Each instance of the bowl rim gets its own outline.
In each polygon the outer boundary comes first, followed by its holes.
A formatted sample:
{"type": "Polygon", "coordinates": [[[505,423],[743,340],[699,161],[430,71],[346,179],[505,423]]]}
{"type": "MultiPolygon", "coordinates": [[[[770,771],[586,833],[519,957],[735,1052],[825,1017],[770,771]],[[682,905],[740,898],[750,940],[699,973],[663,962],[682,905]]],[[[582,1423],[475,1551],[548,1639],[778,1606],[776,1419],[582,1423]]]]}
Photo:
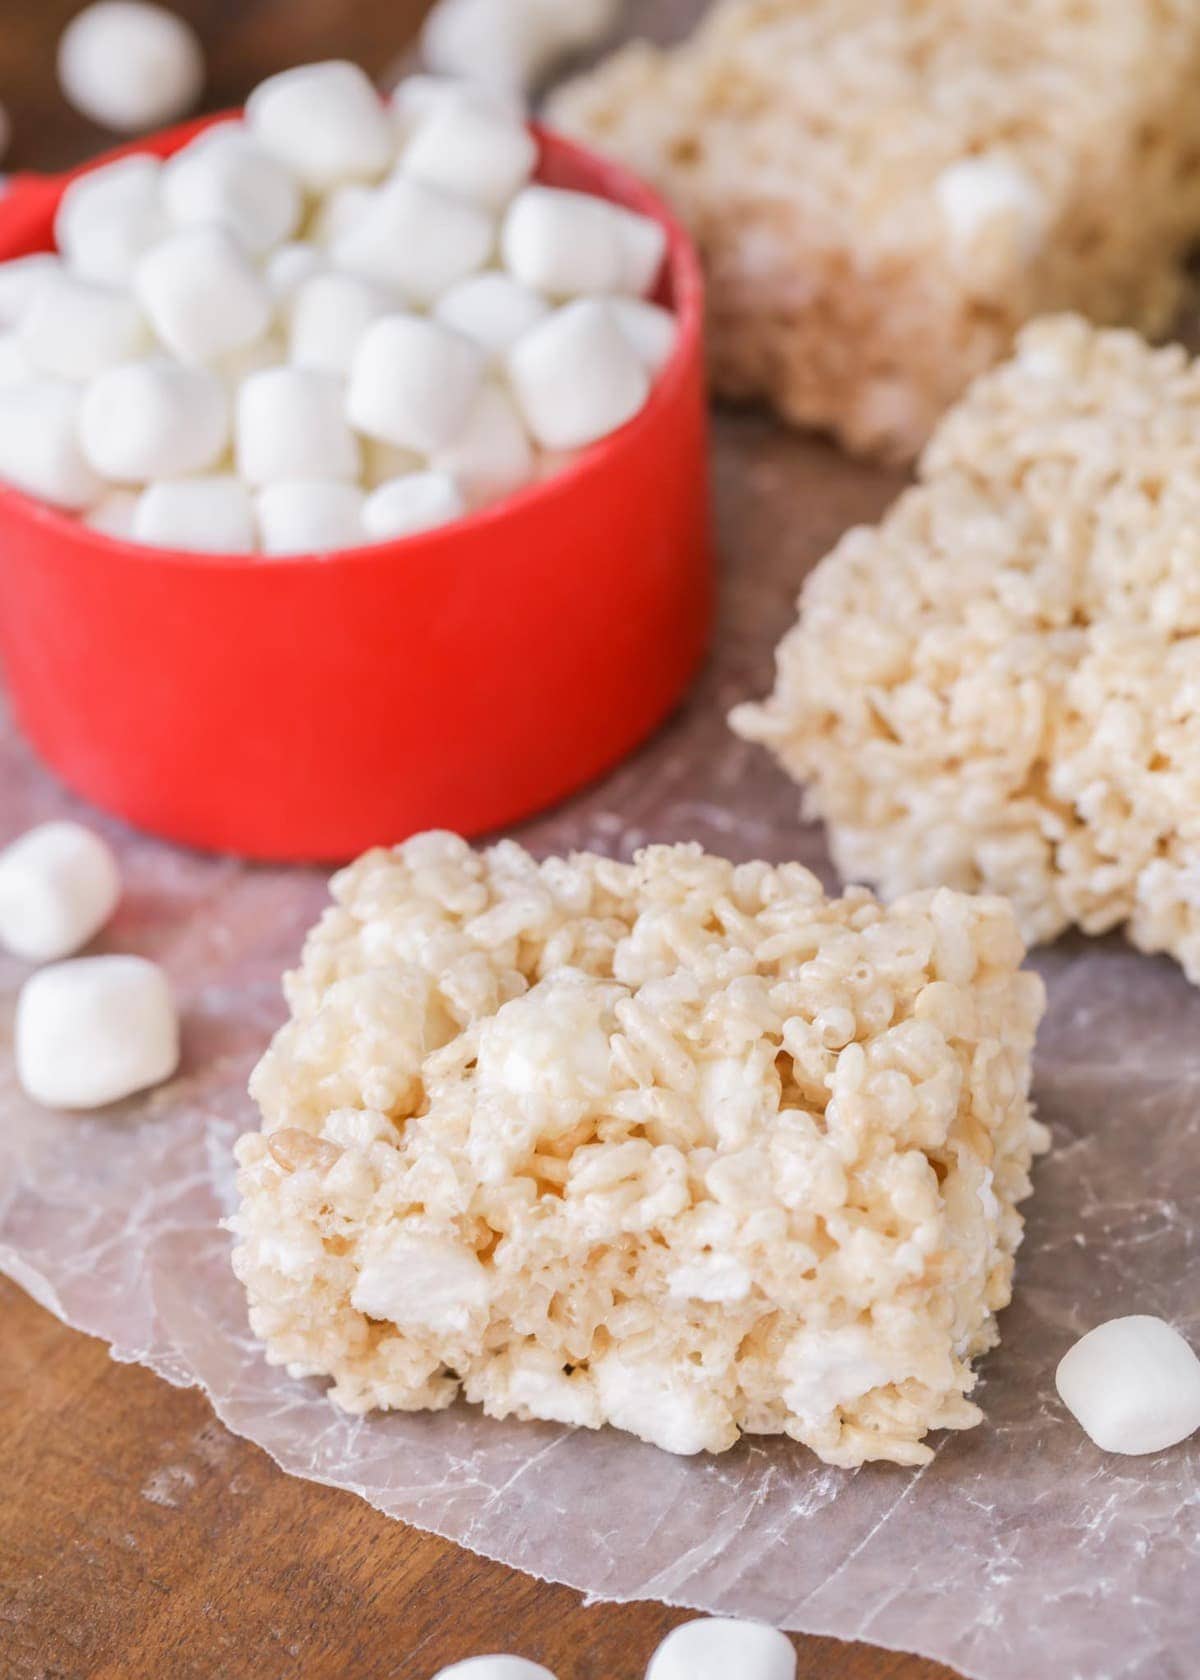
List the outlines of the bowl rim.
{"type": "MultiPolygon", "coordinates": [[[[548,155],[581,165],[581,171],[611,187],[618,202],[656,220],[667,233],[666,265],[678,327],[672,353],[657,376],[648,401],[633,419],[617,431],[580,451],[567,466],[478,510],[434,529],[345,548],[266,556],[259,552],[213,552],[166,548],[113,537],[86,524],[81,516],[62,510],[15,487],[0,483],[0,521],[13,517],[41,527],[76,549],[133,564],[235,571],[307,572],[317,566],[378,564],[381,559],[429,556],[481,537],[513,517],[570,497],[580,482],[618,470],[621,458],[641,447],[663,410],[671,409],[703,354],[704,280],[699,253],[680,221],[654,189],[624,166],[537,121],[528,122],[543,159],[548,155]]],[[[97,169],[139,154],[166,159],[213,126],[243,117],[243,108],[231,108],[196,118],[115,147],[62,174],[10,177],[10,193],[16,194],[26,182],[56,205],[71,184],[97,169]]],[[[0,196],[0,227],[4,217],[4,198],[0,196]]],[[[38,253],[24,250],[14,259],[38,253]]]]}

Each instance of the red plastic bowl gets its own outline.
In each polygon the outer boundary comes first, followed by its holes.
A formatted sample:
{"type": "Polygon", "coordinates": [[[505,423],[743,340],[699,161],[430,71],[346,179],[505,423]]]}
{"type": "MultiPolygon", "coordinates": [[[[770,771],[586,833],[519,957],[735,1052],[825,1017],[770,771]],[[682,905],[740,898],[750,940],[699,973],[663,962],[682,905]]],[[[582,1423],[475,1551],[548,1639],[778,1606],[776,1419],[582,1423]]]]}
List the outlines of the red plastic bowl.
{"type": "MultiPolygon", "coordinates": [[[[0,488],[0,648],[17,717],[39,753],[77,793],[142,828],[182,843],[272,860],[332,861],[435,825],[473,834],[508,824],[549,805],[611,767],[652,730],[679,700],[702,658],[711,628],[713,594],[702,351],[702,279],[692,246],[657,198],[629,174],[542,130],[541,180],[588,190],[655,216],[669,231],[669,255],[659,295],[680,316],[678,347],[642,414],[556,477],[455,525],[428,534],[342,553],[270,560],[189,554],[115,542],[14,490],[0,488]]],[[[69,178],[15,177],[0,204],[0,260],[51,247],[53,214],[69,178]]],[[[97,160],[142,150],[168,156],[206,124],[196,122],[97,160]]]]}

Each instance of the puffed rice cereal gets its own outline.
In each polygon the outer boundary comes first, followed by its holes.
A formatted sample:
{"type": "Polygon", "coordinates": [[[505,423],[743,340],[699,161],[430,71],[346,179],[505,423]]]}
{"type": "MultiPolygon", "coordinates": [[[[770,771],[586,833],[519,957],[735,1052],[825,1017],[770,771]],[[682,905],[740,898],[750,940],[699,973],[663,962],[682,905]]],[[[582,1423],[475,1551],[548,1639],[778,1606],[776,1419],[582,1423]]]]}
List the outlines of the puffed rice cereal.
{"type": "Polygon", "coordinates": [[[1044,999],[1005,903],[937,890],[884,909],[863,889],[833,903],[800,865],[730,864],[690,846],[648,848],[630,866],[586,853],[538,862],[508,840],[480,854],[450,834],[434,833],[365,857],[334,880],[334,899],[285,985],[292,1015],[252,1078],[264,1129],[240,1139],[236,1266],[271,1362],[332,1379],[332,1399],[349,1411],[442,1409],[461,1394],[493,1416],[620,1427],[677,1454],[728,1449],[742,1432],[790,1435],[834,1465],[928,1460],[927,1431],[977,1424],[971,1360],[997,1341],[995,1313],[1008,1302],[1032,1155],[1044,1139],[1028,1103],[1030,1051],[1044,999]]]}

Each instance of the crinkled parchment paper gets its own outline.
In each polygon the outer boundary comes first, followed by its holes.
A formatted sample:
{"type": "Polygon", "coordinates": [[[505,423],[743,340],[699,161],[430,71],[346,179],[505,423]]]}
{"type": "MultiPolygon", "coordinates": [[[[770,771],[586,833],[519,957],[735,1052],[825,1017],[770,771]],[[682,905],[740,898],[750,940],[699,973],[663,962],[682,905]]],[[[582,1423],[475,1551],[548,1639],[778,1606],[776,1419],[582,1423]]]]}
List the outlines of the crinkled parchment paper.
{"type": "MultiPolygon", "coordinates": [[[[282,1013],[278,979],[324,901],[324,881],[313,872],[249,868],[152,843],[101,820],[124,857],[128,896],[101,946],[151,955],[169,968],[186,1012],[183,1072],[162,1091],[92,1118],[39,1112],[19,1093],[12,1070],[11,1021],[23,967],[0,957],[0,1265],[49,1309],[177,1384],[201,1384],[226,1425],[263,1446],[287,1471],[354,1490],[384,1511],[520,1568],[610,1598],[649,1597],[920,1651],[988,1680],[1194,1680],[1200,1669],[1200,1441],[1145,1460],[1105,1458],[1063,1413],[1053,1392],[1054,1363],[1078,1332],[1118,1312],[1162,1313],[1200,1343],[1200,996],[1168,962],[1140,958],[1117,943],[1063,945],[1040,957],[1052,1000],[1038,1059],[1037,1095],[1056,1147],[1038,1169],[1014,1303],[1002,1317],[1003,1346],[983,1364],[984,1427],[939,1441],[935,1462],[919,1473],[881,1466],[837,1472],[784,1441],[751,1442],[716,1460],[677,1460],[624,1436],[486,1421],[463,1406],[441,1415],[345,1419],[323,1399],[320,1386],[267,1368],[250,1338],[219,1222],[231,1203],[230,1143],[255,1121],[244,1081],[282,1013]]],[[[614,777],[521,834],[537,852],[584,846],[627,854],[642,841],[693,838],[737,858],[802,858],[829,876],[819,834],[796,826],[796,794],[761,751],[735,741],[721,721],[730,702],[764,689],[800,576],[850,522],[876,516],[898,484],[755,420],[719,423],[718,496],[727,588],[719,653],[683,714],[614,777]]],[[[47,817],[80,811],[32,759],[0,699],[0,842],[47,817]]]]}

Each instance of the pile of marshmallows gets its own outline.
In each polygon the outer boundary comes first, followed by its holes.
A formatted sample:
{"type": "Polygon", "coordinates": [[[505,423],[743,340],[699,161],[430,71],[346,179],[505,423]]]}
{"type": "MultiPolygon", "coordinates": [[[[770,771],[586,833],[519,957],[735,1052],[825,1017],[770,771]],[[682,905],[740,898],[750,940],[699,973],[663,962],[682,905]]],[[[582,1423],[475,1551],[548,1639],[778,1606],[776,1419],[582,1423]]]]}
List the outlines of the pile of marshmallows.
{"type": "Polygon", "coordinates": [[[218,123],[166,162],[137,155],[86,173],[64,194],[54,228],[58,252],[0,264],[0,478],[114,536],[164,547],[213,552],[317,553],[406,535],[454,520],[535,481],[630,421],[644,406],[676,340],[675,315],[647,301],[664,265],[666,234],[658,222],[594,196],[532,184],[538,150],[520,112],[490,94],[435,77],[410,78],[385,106],[362,70],[335,61],[284,71],[252,93],[243,120],[218,123]]]}

